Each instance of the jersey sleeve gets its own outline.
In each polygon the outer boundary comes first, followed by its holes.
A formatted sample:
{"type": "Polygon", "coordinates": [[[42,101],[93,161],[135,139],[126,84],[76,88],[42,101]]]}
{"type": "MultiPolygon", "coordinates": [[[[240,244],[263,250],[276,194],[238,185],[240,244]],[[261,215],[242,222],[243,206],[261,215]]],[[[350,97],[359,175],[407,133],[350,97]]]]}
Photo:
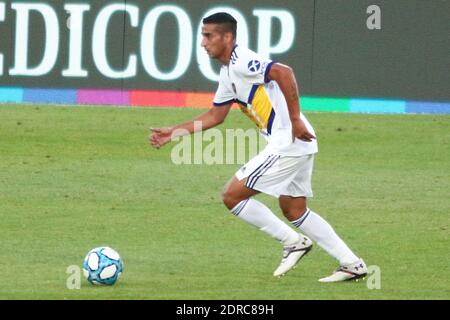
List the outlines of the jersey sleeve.
{"type": "Polygon", "coordinates": [[[269,73],[274,62],[273,60],[263,58],[259,55],[253,52],[249,52],[249,53],[240,57],[237,63],[236,70],[248,81],[253,84],[264,84],[270,82],[268,78],[269,73]]]}
{"type": "Polygon", "coordinates": [[[221,70],[219,81],[219,84],[214,98],[213,103],[215,107],[219,107],[227,105],[231,103],[235,102],[235,93],[233,92],[231,83],[227,83],[223,74],[224,70],[221,70]]]}

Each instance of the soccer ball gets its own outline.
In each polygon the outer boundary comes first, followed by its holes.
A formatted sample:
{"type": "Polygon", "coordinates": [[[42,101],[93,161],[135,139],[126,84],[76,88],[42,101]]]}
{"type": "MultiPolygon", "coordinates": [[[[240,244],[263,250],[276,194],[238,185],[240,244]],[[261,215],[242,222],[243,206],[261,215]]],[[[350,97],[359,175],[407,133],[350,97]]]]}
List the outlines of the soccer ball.
{"type": "Polygon", "coordinates": [[[115,250],[108,247],[98,247],[89,251],[84,260],[83,265],[83,274],[90,283],[98,285],[113,285],[119,278],[123,270],[123,263],[119,254],[115,250]]]}

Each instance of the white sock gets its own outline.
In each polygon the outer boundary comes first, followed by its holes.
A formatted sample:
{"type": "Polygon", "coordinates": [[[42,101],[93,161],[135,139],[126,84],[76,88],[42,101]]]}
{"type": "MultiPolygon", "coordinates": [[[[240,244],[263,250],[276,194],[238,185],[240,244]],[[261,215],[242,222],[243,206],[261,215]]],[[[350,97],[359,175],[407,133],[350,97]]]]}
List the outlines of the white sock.
{"type": "Polygon", "coordinates": [[[330,224],[317,214],[308,208],[306,212],[300,219],[290,222],[296,227],[313,240],[328,253],[339,261],[341,265],[347,265],[355,262],[359,259],[336,233],[330,224]]]}
{"type": "Polygon", "coordinates": [[[232,213],[247,222],[253,225],[281,242],[285,245],[290,245],[299,240],[299,234],[293,230],[290,226],[277,217],[270,209],[260,202],[250,198],[242,201],[231,210],[232,213]]]}

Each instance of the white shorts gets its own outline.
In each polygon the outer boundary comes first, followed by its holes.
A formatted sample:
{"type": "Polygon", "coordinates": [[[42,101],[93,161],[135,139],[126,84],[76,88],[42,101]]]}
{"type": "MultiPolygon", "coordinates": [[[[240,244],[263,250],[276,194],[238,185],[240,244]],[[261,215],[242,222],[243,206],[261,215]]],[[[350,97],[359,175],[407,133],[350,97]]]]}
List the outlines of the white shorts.
{"type": "Polygon", "coordinates": [[[246,186],[249,188],[278,198],[282,195],[297,197],[305,197],[309,198],[313,196],[311,182],[314,159],[314,154],[299,156],[287,156],[272,154],[263,151],[252,159],[237,171],[235,175],[239,181],[247,177],[246,186]]]}

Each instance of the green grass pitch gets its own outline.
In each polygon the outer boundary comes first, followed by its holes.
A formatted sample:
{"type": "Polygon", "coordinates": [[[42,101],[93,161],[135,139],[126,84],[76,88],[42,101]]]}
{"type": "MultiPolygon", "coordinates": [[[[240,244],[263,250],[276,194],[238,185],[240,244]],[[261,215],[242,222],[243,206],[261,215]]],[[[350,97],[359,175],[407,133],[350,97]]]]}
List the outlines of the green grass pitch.
{"type": "MultiPolygon", "coordinates": [[[[0,113],[0,299],[352,299],[450,299],[449,258],[450,184],[450,117],[425,115],[373,115],[326,113],[307,113],[318,134],[320,151],[316,159],[313,183],[315,195],[309,205],[331,222],[341,236],[368,265],[380,266],[381,274],[381,289],[369,289],[365,282],[322,284],[316,280],[328,275],[337,267],[337,263],[316,245],[296,269],[279,280],[271,275],[281,259],[281,245],[229,213],[221,203],[221,190],[240,165],[173,165],[170,159],[171,144],[160,150],[151,149],[147,142],[149,127],[165,126],[189,119],[204,111],[191,109],[58,107],[27,105],[1,105],[0,113]],[[113,287],[95,287],[82,280],[80,289],[68,290],[66,269],[72,265],[80,266],[89,249],[106,244],[118,250],[125,263],[124,275],[113,287]]],[[[237,111],[233,111],[221,128],[251,128],[252,124],[237,111]]],[[[280,215],[276,199],[260,195],[258,198],[280,215]]]]}

